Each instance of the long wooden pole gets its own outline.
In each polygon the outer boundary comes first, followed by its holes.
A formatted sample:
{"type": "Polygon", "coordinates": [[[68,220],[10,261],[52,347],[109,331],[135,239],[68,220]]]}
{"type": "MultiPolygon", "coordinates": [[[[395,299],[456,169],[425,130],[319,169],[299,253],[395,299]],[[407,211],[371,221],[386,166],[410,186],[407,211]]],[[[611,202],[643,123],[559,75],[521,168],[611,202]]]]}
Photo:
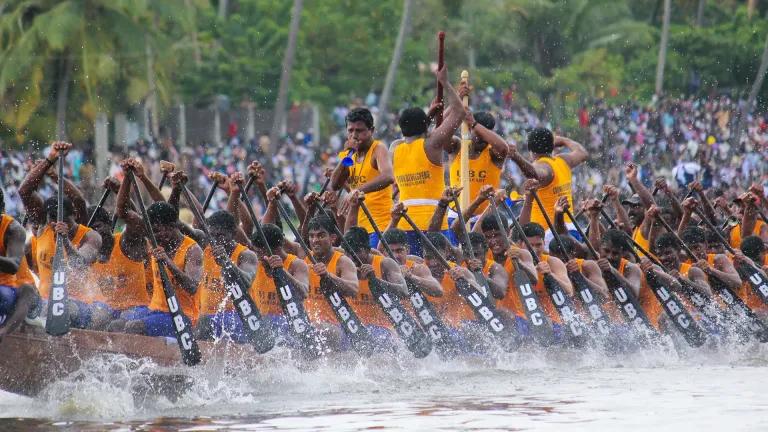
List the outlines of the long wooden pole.
{"type": "MultiPolygon", "coordinates": [[[[460,177],[462,190],[460,194],[460,200],[461,207],[465,209],[469,207],[470,203],[470,195],[469,162],[469,154],[471,143],[470,126],[465,120],[461,127],[460,169],[460,177]]],[[[461,74],[461,82],[468,86],[469,82],[469,73],[465,69],[461,74]]],[[[469,105],[469,98],[467,94],[463,99],[463,105],[466,109],[469,105]]]]}

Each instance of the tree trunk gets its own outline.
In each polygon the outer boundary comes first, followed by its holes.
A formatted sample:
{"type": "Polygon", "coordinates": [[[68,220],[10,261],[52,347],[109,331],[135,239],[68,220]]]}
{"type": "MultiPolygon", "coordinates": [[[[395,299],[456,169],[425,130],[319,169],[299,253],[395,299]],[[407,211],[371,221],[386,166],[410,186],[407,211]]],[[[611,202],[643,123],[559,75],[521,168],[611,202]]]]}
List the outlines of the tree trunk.
{"type": "Polygon", "coordinates": [[[68,56],[63,62],[57,89],[56,118],[56,140],[67,140],[66,125],[66,117],[68,105],[68,95],[73,65],[72,58],[68,56]]]}
{"type": "Polygon", "coordinates": [[[697,13],[696,18],[696,26],[698,27],[702,27],[703,25],[704,16],[704,12],[707,0],[699,0],[698,3],[697,13]]]}
{"type": "Polygon", "coordinates": [[[226,0],[219,0],[218,9],[218,14],[219,18],[224,19],[226,18],[228,9],[228,1],[226,0]]]}
{"type": "Polygon", "coordinates": [[[749,19],[751,19],[754,14],[757,4],[757,0],[748,0],[747,5],[748,20],[749,19]]]}
{"type": "MultiPolygon", "coordinates": [[[[303,0],[294,0],[291,17],[289,36],[287,45],[282,64],[282,69],[277,99],[274,110],[274,116],[273,123],[270,134],[270,155],[276,153],[279,138],[283,127],[287,102],[287,98],[290,85],[290,79],[294,60],[301,14],[303,7],[303,0]]],[[[270,164],[271,158],[268,158],[270,164]]]]}
{"type": "Polygon", "coordinates": [[[397,38],[392,57],[387,73],[379,104],[379,111],[382,119],[386,119],[388,111],[388,105],[392,94],[398,68],[402,55],[404,47],[404,43],[410,28],[413,0],[403,0],[403,13],[401,19],[400,27],[397,38]]]}
{"type": "Polygon", "coordinates": [[[664,11],[661,37],[656,74],[655,94],[660,97],[663,93],[663,85],[665,64],[668,44],[671,10],[671,0],[664,0],[664,11]]]}
{"type": "Polygon", "coordinates": [[[147,79],[149,90],[146,103],[147,103],[149,111],[150,131],[154,139],[159,139],[159,118],[157,96],[154,67],[153,55],[151,47],[149,43],[149,39],[145,37],[145,50],[147,62],[147,79]]]}
{"type": "Polygon", "coordinates": [[[108,147],[108,118],[105,112],[99,112],[96,117],[94,127],[94,156],[96,168],[95,183],[104,178],[108,175],[109,168],[108,147]]]}
{"type": "Polygon", "coordinates": [[[746,103],[741,106],[738,111],[736,125],[732,139],[732,146],[738,146],[745,127],[745,120],[748,114],[753,107],[759,92],[762,87],[765,75],[768,70],[768,37],[767,35],[758,71],[749,93],[746,103]]]}

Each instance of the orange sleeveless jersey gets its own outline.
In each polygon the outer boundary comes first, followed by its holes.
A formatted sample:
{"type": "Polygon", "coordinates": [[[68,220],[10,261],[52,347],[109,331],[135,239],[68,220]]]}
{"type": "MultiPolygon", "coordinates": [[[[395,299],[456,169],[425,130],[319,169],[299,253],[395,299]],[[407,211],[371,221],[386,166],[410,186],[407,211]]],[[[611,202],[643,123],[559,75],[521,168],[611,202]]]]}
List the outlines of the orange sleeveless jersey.
{"type": "MultiPolygon", "coordinates": [[[[260,262],[253,282],[250,288],[249,292],[257,307],[262,315],[282,315],[283,311],[278,296],[274,281],[267,273],[264,264],[260,262]]],[[[283,269],[290,274],[290,266],[297,257],[288,253],[286,257],[283,261],[283,269]]]]}
{"type": "Polygon", "coordinates": [[[123,252],[120,245],[123,233],[116,233],[114,237],[114,243],[108,262],[96,262],[91,265],[88,281],[90,286],[98,287],[104,296],[107,304],[114,309],[121,310],[137,306],[148,306],[150,298],[146,288],[146,278],[143,261],[135,261],[127,257],[123,252]]]}
{"type": "MultiPolygon", "coordinates": [[[[731,229],[729,237],[729,242],[731,246],[736,249],[740,249],[741,245],[742,239],[741,225],[739,224],[731,229]]],[[[759,219],[756,222],[754,229],[751,235],[755,235],[759,236],[762,228],[766,223],[759,219]]]]}
{"type": "MultiPolygon", "coordinates": [[[[50,289],[53,275],[52,270],[52,264],[56,248],[56,235],[50,225],[47,225],[37,240],[35,249],[39,280],[39,291],[42,298],[48,299],[50,289]]],[[[101,301],[104,299],[99,292],[86,293],[83,289],[85,284],[85,274],[78,274],[75,272],[68,272],[67,288],[69,298],[79,300],[84,302],[101,301]]],[[[80,246],[86,234],[91,229],[79,224],[75,234],[70,242],[76,247],[80,246]]]]}
{"type": "MultiPolygon", "coordinates": [[[[562,324],[562,320],[552,301],[551,297],[548,292],[544,284],[543,274],[538,271],[537,278],[537,282],[534,290],[539,298],[540,304],[543,310],[553,323],[562,324]]],[[[542,254],[540,258],[542,261],[549,262],[550,255],[542,254]]]]}
{"type": "MultiPolygon", "coordinates": [[[[308,256],[304,261],[310,266],[309,273],[309,294],[305,304],[305,308],[308,315],[311,320],[317,322],[336,323],[337,319],[335,314],[328,303],[320,288],[320,278],[311,268],[311,262],[308,256]]],[[[342,254],[341,252],[334,250],[331,258],[326,266],[328,273],[337,275],[337,263],[342,254]]]]}
{"type": "Polygon", "coordinates": [[[497,305],[506,309],[512,312],[517,316],[522,318],[526,318],[518,290],[514,280],[515,274],[515,268],[511,259],[507,257],[503,265],[508,275],[509,279],[507,292],[504,298],[497,301],[497,305]]]}
{"type": "MultiPolygon", "coordinates": [[[[493,160],[490,143],[480,153],[476,159],[469,159],[469,185],[470,201],[479,195],[480,189],[485,185],[491,185],[496,189],[500,188],[501,172],[501,168],[496,165],[493,160]]],[[[453,188],[461,186],[461,158],[458,153],[450,165],[450,184],[453,188]]],[[[481,214],[489,204],[487,201],[482,203],[474,213],[476,215],[481,214]]]]}
{"type": "MultiPolygon", "coordinates": [[[[175,293],[177,299],[185,315],[189,318],[194,326],[199,318],[200,310],[200,302],[201,290],[198,289],[195,294],[191,294],[177,283],[170,271],[167,271],[170,283],[175,293]]],[[[153,292],[149,308],[154,311],[169,312],[159,272],[159,268],[156,260],[152,257],[151,262],[153,277],[153,292]]],[[[172,259],[174,263],[178,268],[183,270],[185,267],[187,252],[193,246],[197,244],[191,237],[184,236],[182,241],[172,259]]]]}
{"type": "MultiPolygon", "coordinates": [[[[755,312],[768,312],[768,306],[763,302],[761,296],[755,293],[748,281],[744,281],[737,291],[737,295],[755,312]]],[[[766,254],[763,259],[762,266],[768,266],[768,254],[766,254]]]]}
{"type": "MultiPolygon", "coordinates": [[[[569,205],[573,208],[573,204],[571,187],[572,177],[571,170],[566,161],[559,157],[542,157],[536,161],[543,162],[549,165],[553,172],[553,179],[549,184],[540,188],[537,192],[548,215],[551,220],[554,220],[554,207],[557,200],[563,196],[567,197],[569,205]]],[[[530,221],[537,223],[546,229],[547,225],[542,212],[538,205],[534,204],[531,210],[530,221]]],[[[566,215],[566,222],[571,221],[566,215]]]]}
{"type": "MultiPolygon", "coordinates": [[[[428,297],[435,308],[438,316],[442,317],[445,323],[455,328],[459,327],[463,321],[471,321],[475,319],[474,313],[465,300],[458,292],[454,281],[446,270],[443,275],[441,282],[444,292],[442,297],[428,297]]],[[[450,267],[454,267],[453,262],[450,267]]]]}
{"type": "MultiPolygon", "coordinates": [[[[442,165],[436,165],[429,160],[424,149],[425,138],[419,138],[409,142],[402,142],[395,146],[393,153],[393,167],[395,180],[399,191],[399,199],[408,209],[408,214],[420,229],[426,230],[440,198],[445,187],[444,172],[442,165]]],[[[411,226],[404,220],[398,222],[398,228],[408,231],[412,230],[411,226]]],[[[444,230],[448,228],[446,219],[444,218],[440,229],[444,230]]]]}
{"type": "MultiPolygon", "coordinates": [[[[378,303],[374,298],[370,290],[369,282],[366,278],[359,281],[359,292],[357,297],[350,299],[351,305],[358,315],[363,325],[374,325],[387,328],[392,328],[391,322],[387,319],[378,303]]],[[[372,265],[374,269],[374,273],[377,278],[383,279],[382,262],[385,257],[378,255],[372,255],[372,265]]]]}
{"type": "MultiPolygon", "coordinates": [[[[348,181],[351,188],[356,189],[367,183],[380,174],[379,170],[373,167],[374,157],[374,151],[377,146],[386,146],[380,141],[375,139],[366,153],[354,155],[354,165],[349,168],[350,175],[348,181]]],[[[393,187],[390,185],[378,191],[366,193],[365,198],[365,203],[372,215],[378,227],[383,228],[389,225],[391,217],[390,212],[394,204],[392,199],[393,193],[393,187]]],[[[374,233],[373,228],[363,211],[359,208],[358,213],[358,226],[364,229],[369,233],[374,233]]],[[[346,151],[341,155],[340,158],[346,156],[346,151]]]]}
{"type": "MultiPolygon", "coordinates": [[[[227,301],[228,291],[224,285],[224,281],[221,274],[221,267],[216,263],[209,245],[204,249],[203,256],[203,272],[199,287],[201,307],[200,311],[202,315],[212,315],[217,313],[221,304],[226,301],[225,310],[230,311],[234,310],[234,305],[231,301],[227,301]]],[[[239,261],[240,254],[248,248],[237,243],[230,256],[230,259],[236,266],[239,261]]]]}
{"type": "MultiPolygon", "coordinates": [[[[0,255],[5,256],[6,252],[5,236],[8,228],[14,220],[13,218],[4,214],[0,216],[0,255]]],[[[0,286],[18,287],[17,276],[19,269],[16,274],[6,273],[0,272],[0,286]]]]}

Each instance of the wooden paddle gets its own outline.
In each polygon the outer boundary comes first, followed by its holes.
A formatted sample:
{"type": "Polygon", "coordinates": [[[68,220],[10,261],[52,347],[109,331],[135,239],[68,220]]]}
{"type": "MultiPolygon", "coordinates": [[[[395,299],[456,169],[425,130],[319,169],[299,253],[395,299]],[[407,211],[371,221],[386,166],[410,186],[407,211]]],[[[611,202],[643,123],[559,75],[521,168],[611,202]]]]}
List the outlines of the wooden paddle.
{"type": "MultiPolygon", "coordinates": [[[[65,257],[64,235],[56,232],[56,239],[55,252],[52,264],[52,280],[48,305],[47,316],[45,328],[47,333],[54,336],[60,336],[69,332],[70,322],[68,308],[67,275],[67,265],[65,257]]],[[[58,155],[58,180],[57,203],[57,223],[64,222],[63,212],[64,200],[64,159],[63,155],[58,155]]]]}

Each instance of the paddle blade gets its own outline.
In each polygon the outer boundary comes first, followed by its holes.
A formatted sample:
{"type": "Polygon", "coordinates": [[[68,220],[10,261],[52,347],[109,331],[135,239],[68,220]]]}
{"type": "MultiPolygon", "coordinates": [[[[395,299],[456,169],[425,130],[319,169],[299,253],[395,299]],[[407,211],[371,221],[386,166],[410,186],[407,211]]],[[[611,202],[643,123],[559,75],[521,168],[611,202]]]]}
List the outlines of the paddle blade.
{"type": "Polygon", "coordinates": [[[550,273],[546,273],[543,278],[545,287],[555,308],[558,312],[562,320],[566,337],[574,347],[582,347],[588,344],[590,340],[587,328],[577,315],[572,303],[570,299],[561,286],[550,273]]]}
{"type": "Polygon", "coordinates": [[[277,295],[287,322],[289,331],[298,342],[305,357],[309,359],[314,359],[322,356],[325,351],[325,344],[315,328],[311,324],[302,302],[297,295],[297,291],[288,277],[286,272],[283,268],[279,268],[272,271],[272,277],[277,291],[277,295]]]}
{"type": "Polygon", "coordinates": [[[338,291],[333,281],[327,277],[322,277],[320,283],[320,288],[334,313],[341,326],[343,332],[348,337],[353,348],[358,354],[366,358],[372,355],[374,347],[373,341],[366,327],[362,325],[360,320],[347,301],[338,291]]]}
{"type": "Polygon", "coordinates": [[[432,344],[430,339],[422,329],[410,315],[395,296],[391,295],[382,288],[380,279],[372,278],[368,280],[371,293],[379,305],[383,313],[391,323],[399,337],[402,339],[408,348],[416,358],[425,358],[432,350],[432,344]]]}
{"type": "Polygon", "coordinates": [[[457,292],[465,299],[480,323],[493,335],[494,335],[501,346],[507,352],[514,352],[521,346],[522,340],[514,324],[503,318],[490,298],[485,296],[474,288],[464,279],[458,279],[455,284],[457,292]]]}
{"type": "Polygon", "coordinates": [[[697,347],[701,346],[706,342],[707,338],[706,334],[703,330],[687,311],[682,303],[677,297],[673,295],[671,290],[664,285],[651,271],[646,274],[646,279],[651,288],[651,290],[676,328],[680,331],[686,341],[693,347],[697,347]]]}
{"type": "Polygon", "coordinates": [[[234,308],[242,322],[243,326],[243,331],[253,347],[260,355],[270,351],[275,346],[275,332],[270,322],[263,319],[255,303],[249,294],[247,285],[240,276],[239,272],[231,261],[227,261],[222,268],[222,275],[230,296],[234,304],[234,308]]]}
{"type": "Polygon", "coordinates": [[[513,282],[517,290],[521,304],[527,319],[532,338],[538,343],[544,345],[550,345],[553,340],[553,333],[551,323],[541,306],[537,295],[534,290],[534,284],[524,272],[524,271],[518,268],[514,273],[513,282]]]}
{"type": "Polygon", "coordinates": [[[52,264],[53,273],[49,297],[46,323],[45,328],[46,332],[53,336],[60,336],[68,333],[69,329],[68,295],[66,285],[67,280],[66,263],[64,257],[64,250],[63,239],[60,235],[56,235],[56,249],[52,264]]]}

